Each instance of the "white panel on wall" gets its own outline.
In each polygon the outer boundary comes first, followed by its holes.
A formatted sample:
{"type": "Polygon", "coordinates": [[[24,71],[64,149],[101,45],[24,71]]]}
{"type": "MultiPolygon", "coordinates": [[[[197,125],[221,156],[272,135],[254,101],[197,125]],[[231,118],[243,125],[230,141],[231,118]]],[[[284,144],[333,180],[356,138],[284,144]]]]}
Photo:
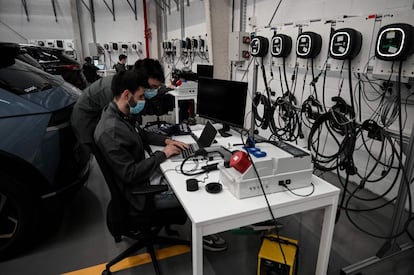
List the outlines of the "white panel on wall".
{"type": "MultiPolygon", "coordinates": [[[[334,28],[336,30],[344,28],[350,28],[354,29],[358,31],[362,34],[362,44],[361,49],[359,53],[352,61],[352,71],[359,73],[365,73],[368,68],[368,63],[370,59],[374,54],[372,50],[372,46],[373,40],[373,35],[375,23],[375,17],[361,16],[363,17],[353,17],[336,20],[334,28]]],[[[344,61],[330,58],[329,62],[330,66],[330,70],[335,71],[340,71],[344,61]]],[[[346,61],[343,69],[346,70],[348,69],[348,64],[346,61]]]]}

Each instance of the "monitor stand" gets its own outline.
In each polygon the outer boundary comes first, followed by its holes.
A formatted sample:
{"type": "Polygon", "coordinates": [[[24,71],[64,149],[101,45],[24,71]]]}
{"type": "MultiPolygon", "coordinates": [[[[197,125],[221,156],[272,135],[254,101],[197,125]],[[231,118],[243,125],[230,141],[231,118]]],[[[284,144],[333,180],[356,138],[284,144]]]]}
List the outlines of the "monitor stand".
{"type": "Polygon", "coordinates": [[[222,129],[221,129],[218,131],[222,137],[228,137],[233,136],[229,133],[227,132],[230,131],[230,126],[228,124],[224,124],[223,122],[223,126],[222,129]]]}

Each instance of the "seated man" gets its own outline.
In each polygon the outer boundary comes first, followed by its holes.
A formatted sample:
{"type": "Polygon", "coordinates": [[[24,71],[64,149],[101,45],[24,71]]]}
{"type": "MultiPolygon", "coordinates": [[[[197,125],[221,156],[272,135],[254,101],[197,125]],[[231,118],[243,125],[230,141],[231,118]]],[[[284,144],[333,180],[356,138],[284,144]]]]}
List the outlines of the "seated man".
{"type": "MultiPolygon", "coordinates": [[[[135,188],[144,185],[152,184],[151,179],[159,170],[159,165],[168,158],[178,153],[189,146],[184,143],[179,142],[158,134],[147,132],[136,126],[135,121],[130,119],[130,114],[138,114],[143,110],[145,103],[144,89],[149,87],[145,74],[139,72],[129,71],[124,71],[114,76],[112,82],[111,87],[113,94],[113,99],[104,110],[94,133],[94,139],[96,144],[106,159],[107,163],[113,168],[115,179],[124,186],[124,195],[133,208],[129,211],[139,211],[143,209],[144,203],[143,198],[131,195],[135,188]],[[151,144],[154,145],[165,146],[162,151],[156,151],[149,157],[145,156],[145,148],[151,144]]],[[[155,202],[155,206],[159,208],[168,208],[180,205],[176,198],[172,193],[167,191],[157,196],[155,202]]],[[[204,243],[206,248],[215,251],[225,250],[227,246],[224,240],[217,236],[213,235],[205,237],[204,243]]]]}
{"type": "MultiPolygon", "coordinates": [[[[116,180],[125,186],[124,194],[134,208],[130,211],[138,210],[142,210],[144,202],[136,200],[143,198],[131,195],[135,187],[149,184],[151,177],[165,159],[179,152],[188,146],[184,143],[167,138],[164,136],[147,132],[135,127],[135,121],[130,119],[129,115],[141,112],[144,107],[145,101],[144,93],[145,89],[148,85],[145,75],[130,71],[124,71],[114,76],[112,82],[111,86],[113,94],[113,99],[104,110],[101,118],[95,130],[94,137],[96,144],[106,159],[107,163],[112,167],[116,180]],[[150,144],[164,146],[163,151],[154,152],[151,157],[146,158],[144,148],[150,144]]],[[[169,203],[161,202],[162,205],[169,207],[180,205],[173,195],[168,197],[173,200],[169,203]]]]}
{"type": "Polygon", "coordinates": [[[83,72],[84,75],[89,84],[90,84],[101,78],[97,73],[97,71],[100,69],[92,63],[92,58],[88,56],[84,59],[85,61],[82,68],[83,72]]]}

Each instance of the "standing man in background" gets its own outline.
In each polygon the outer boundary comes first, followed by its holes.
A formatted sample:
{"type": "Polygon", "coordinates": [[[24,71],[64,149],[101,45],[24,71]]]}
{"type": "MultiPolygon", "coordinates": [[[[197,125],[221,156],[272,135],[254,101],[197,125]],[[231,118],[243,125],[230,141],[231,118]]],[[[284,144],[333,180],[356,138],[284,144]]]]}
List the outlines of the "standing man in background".
{"type": "MultiPolygon", "coordinates": [[[[83,148],[89,152],[93,141],[93,135],[97,124],[101,116],[103,108],[110,103],[113,97],[111,87],[111,83],[114,75],[110,75],[95,82],[84,90],[74,106],[71,117],[71,124],[75,135],[81,145],[83,145],[83,148]]],[[[146,89],[145,94],[146,99],[154,96],[154,89],[158,89],[165,80],[163,68],[158,60],[146,58],[135,62],[134,70],[142,72],[147,78],[150,89],[146,89]]]]}
{"type": "Polygon", "coordinates": [[[126,71],[126,66],[127,56],[123,54],[121,54],[119,55],[119,59],[118,63],[113,66],[113,67],[116,71],[118,73],[121,71],[126,71]]]}

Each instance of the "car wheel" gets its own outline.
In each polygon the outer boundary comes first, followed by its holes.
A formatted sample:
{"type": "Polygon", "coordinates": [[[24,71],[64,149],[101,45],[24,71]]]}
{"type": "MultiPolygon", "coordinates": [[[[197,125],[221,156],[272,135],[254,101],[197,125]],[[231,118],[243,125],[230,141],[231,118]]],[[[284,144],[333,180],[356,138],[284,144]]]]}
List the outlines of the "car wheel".
{"type": "Polygon", "coordinates": [[[5,174],[0,171],[0,245],[0,259],[8,258],[22,251],[30,245],[34,239],[32,233],[37,224],[38,203],[32,197],[30,190],[17,180],[5,174]]]}

